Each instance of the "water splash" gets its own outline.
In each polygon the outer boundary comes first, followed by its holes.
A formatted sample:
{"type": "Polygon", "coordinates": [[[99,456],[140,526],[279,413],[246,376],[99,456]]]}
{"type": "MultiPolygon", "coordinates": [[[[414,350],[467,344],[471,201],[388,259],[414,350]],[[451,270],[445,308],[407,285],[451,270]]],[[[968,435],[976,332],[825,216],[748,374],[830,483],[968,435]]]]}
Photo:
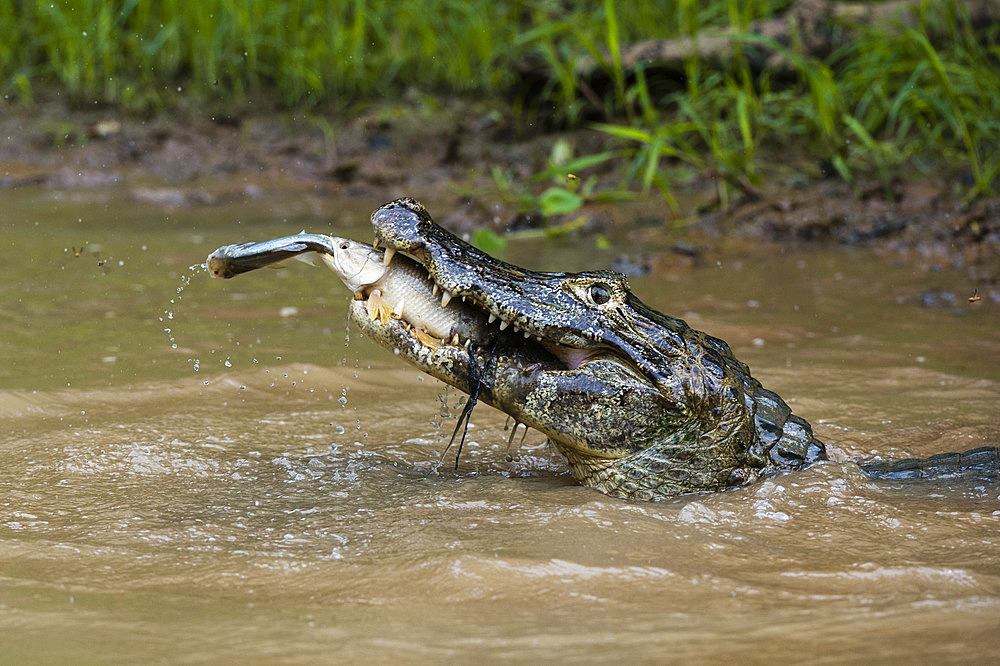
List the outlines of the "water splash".
{"type": "MultiPolygon", "coordinates": [[[[189,286],[193,277],[200,272],[207,272],[207,265],[203,263],[201,264],[194,264],[188,267],[188,272],[184,273],[180,276],[180,283],[176,290],[176,297],[169,299],[169,305],[163,311],[159,319],[162,324],[174,320],[173,306],[176,306],[181,299],[185,288],[189,286]]],[[[178,346],[171,326],[165,326],[163,330],[167,337],[170,345],[172,349],[177,349],[178,346]]],[[[189,362],[194,364],[194,371],[197,372],[200,364],[198,359],[188,359],[189,362]]]]}

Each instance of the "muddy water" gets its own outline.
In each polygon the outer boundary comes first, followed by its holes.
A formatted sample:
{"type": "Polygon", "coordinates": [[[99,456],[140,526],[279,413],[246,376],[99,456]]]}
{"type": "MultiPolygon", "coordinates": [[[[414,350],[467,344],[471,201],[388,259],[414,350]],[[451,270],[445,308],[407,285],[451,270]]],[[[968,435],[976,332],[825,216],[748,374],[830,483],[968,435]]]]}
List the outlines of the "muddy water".
{"type": "MultiPolygon", "coordinates": [[[[369,239],[365,219],[374,201],[348,208],[306,193],[209,208],[174,211],[138,206],[120,192],[21,190],[3,193],[0,291],[0,646],[8,662],[140,661],[290,663],[322,661],[605,660],[799,662],[877,661],[994,662],[1000,657],[1000,485],[980,480],[906,484],[870,482],[848,461],[862,457],[924,455],[1000,442],[1000,340],[996,307],[965,307],[960,313],[925,309],[908,300],[925,288],[972,289],[962,275],[898,268],[856,251],[787,254],[733,249],[692,268],[664,268],[656,278],[633,279],[633,288],[645,301],[723,338],[829,442],[834,461],[733,492],[652,504],[619,501],[575,485],[536,432],[508,453],[502,415],[480,406],[457,471],[439,461],[461,398],[352,333],[346,345],[346,292],[326,269],[297,266],[220,281],[187,269],[220,244],[310,230],[369,239]]],[[[541,270],[604,267],[617,253],[584,243],[511,243],[503,257],[541,270]]]]}

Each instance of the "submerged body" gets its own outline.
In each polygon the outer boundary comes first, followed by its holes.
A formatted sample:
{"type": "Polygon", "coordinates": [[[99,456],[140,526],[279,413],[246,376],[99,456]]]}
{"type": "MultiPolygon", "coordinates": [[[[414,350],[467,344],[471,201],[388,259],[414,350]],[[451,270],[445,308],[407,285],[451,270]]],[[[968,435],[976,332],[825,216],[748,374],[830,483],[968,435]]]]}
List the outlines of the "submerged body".
{"type": "MultiPolygon", "coordinates": [[[[737,486],[781,470],[796,469],[825,458],[825,449],[806,421],[794,415],[782,399],[756,381],[723,341],[690,328],[686,323],[653,310],[633,296],[623,275],[604,271],[571,274],[528,271],[493,258],[437,226],[419,203],[405,198],[379,208],[371,217],[377,242],[385,251],[344,239],[331,239],[323,258],[355,294],[349,317],[367,336],[429,374],[509,414],[519,422],[543,432],[567,460],[575,478],[606,493],[625,498],[654,499],[737,486]],[[337,245],[351,260],[336,261],[337,245]]],[[[991,447],[924,461],[877,463],[865,469],[871,474],[897,478],[938,475],[966,467],[996,471],[1000,450],[991,447]]],[[[254,245],[224,247],[214,253],[225,277],[227,262],[261,263],[254,245]]],[[[291,238],[272,241],[277,249],[302,246],[291,238]]],[[[266,243],[257,246],[262,254],[272,251],[266,243]]]]}

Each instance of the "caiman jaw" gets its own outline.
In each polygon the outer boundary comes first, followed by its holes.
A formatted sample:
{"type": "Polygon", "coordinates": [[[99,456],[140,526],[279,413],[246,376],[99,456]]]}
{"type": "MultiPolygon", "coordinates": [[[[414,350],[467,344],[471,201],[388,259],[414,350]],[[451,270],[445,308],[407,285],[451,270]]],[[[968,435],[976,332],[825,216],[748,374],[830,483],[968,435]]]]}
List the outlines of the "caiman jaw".
{"type": "MultiPolygon", "coordinates": [[[[439,273],[436,277],[433,268],[429,268],[424,264],[420,255],[413,256],[406,252],[400,252],[424,266],[427,271],[427,279],[431,282],[434,295],[440,295],[440,303],[442,308],[446,308],[453,298],[458,298],[464,303],[474,305],[482,314],[486,324],[490,325],[496,324],[498,331],[505,331],[509,327],[516,333],[522,334],[525,339],[533,338],[538,342],[545,342],[541,336],[532,332],[526,319],[520,324],[511,322],[519,320],[508,312],[504,313],[499,308],[488,305],[480,301],[471,293],[463,293],[461,286],[442,286],[441,280],[446,279],[439,273]]],[[[372,297],[378,299],[377,290],[355,293],[355,299],[371,301],[372,297]]],[[[398,250],[392,247],[386,247],[384,251],[384,265],[389,266],[398,250]]],[[[377,235],[372,247],[378,249],[380,245],[380,240],[377,235]]],[[[382,307],[377,305],[368,305],[370,313],[382,307]]],[[[586,351],[583,356],[591,356],[586,351]]],[[[416,326],[414,330],[421,331],[416,326]]]]}
{"type": "MultiPolygon", "coordinates": [[[[509,330],[542,345],[570,370],[598,356],[611,355],[627,365],[631,360],[602,340],[587,335],[593,313],[579,303],[579,295],[571,293],[573,284],[567,281],[568,274],[532,272],[500,261],[457,238],[434,223],[421,204],[411,199],[401,199],[375,210],[371,217],[376,237],[372,247],[384,247],[384,260],[387,264],[398,251],[425,267],[444,308],[454,298],[470,304],[483,313],[487,322],[501,332],[509,330]]],[[[617,294],[623,296],[628,287],[621,275],[599,272],[592,274],[577,274],[578,282],[589,280],[612,283],[617,294]]]]}
{"type": "MultiPolygon", "coordinates": [[[[498,289],[497,276],[509,286],[526,276],[543,276],[499,261],[449,234],[432,222],[421,204],[411,199],[401,199],[376,210],[372,215],[372,224],[375,230],[374,248],[384,247],[384,263],[389,266],[397,252],[423,266],[433,287],[433,293],[440,296],[442,309],[456,298],[483,314],[482,334],[471,342],[482,345],[498,333],[515,336],[538,343],[561,362],[565,368],[571,370],[596,357],[614,354],[612,349],[581,336],[567,316],[567,325],[553,326],[551,312],[580,307],[559,289],[546,285],[548,297],[544,303],[533,303],[528,290],[498,289]],[[548,321],[542,321],[529,311],[533,305],[549,314],[548,321]],[[446,233],[448,242],[441,242],[433,236],[446,233]],[[560,294],[564,303],[554,302],[560,294]]],[[[441,341],[446,344],[458,344],[451,339],[441,341]]],[[[578,318],[580,313],[569,313],[578,318]]],[[[463,340],[467,348],[469,340],[463,340]]]]}
{"type": "MultiPolygon", "coordinates": [[[[351,302],[350,317],[365,336],[434,377],[467,393],[477,392],[481,400],[548,436],[574,465],[574,474],[583,481],[593,464],[583,460],[614,460],[628,454],[630,448],[654,435],[647,429],[660,427],[655,419],[645,419],[642,426],[623,425],[604,416],[615,409],[656,410],[663,414],[665,400],[656,387],[644,374],[610,348],[592,345],[582,337],[570,338],[577,346],[566,345],[564,331],[539,323],[484,292],[496,283],[475,280],[476,267],[488,261],[487,270],[508,275],[516,286],[514,271],[522,271],[483,254],[452,237],[407,243],[374,219],[376,237],[373,247],[382,246],[390,264],[403,256],[427,270],[427,276],[439,294],[442,307],[454,307],[456,298],[464,302],[464,307],[479,312],[471,342],[455,340],[429,340],[403,318],[372,316],[371,298],[351,302]],[[443,251],[477,253],[460,257],[433,256],[428,247],[443,251]],[[578,418],[566,420],[559,414],[579,410],[578,418]],[[548,337],[548,331],[555,330],[557,338],[548,337]]],[[[375,216],[401,202],[377,210],[375,216]]],[[[501,285],[495,292],[510,294],[501,285]]],[[[538,291],[553,292],[550,284],[538,291]]],[[[527,296],[522,300],[532,306],[527,296]]]]}
{"type": "MultiPolygon", "coordinates": [[[[558,361],[559,368],[572,370],[603,353],[598,349],[583,349],[567,347],[522,329],[519,325],[470,296],[463,294],[455,294],[439,284],[429,270],[426,276],[435,297],[440,297],[440,308],[454,307],[453,298],[471,307],[465,309],[479,313],[475,333],[454,330],[445,338],[436,337],[423,328],[418,322],[410,322],[403,314],[401,305],[394,310],[383,300],[379,286],[369,286],[355,292],[350,315],[364,332],[380,340],[389,335],[398,343],[401,336],[408,336],[430,353],[442,351],[468,349],[474,344],[481,349],[488,348],[498,336],[503,336],[505,348],[521,348],[529,344],[536,347],[528,357],[551,356],[551,361],[558,361]]],[[[398,250],[387,247],[384,254],[386,266],[390,266],[398,250]]],[[[401,253],[418,263],[420,257],[413,257],[406,253],[401,253]]],[[[372,246],[377,249],[379,242],[377,238],[372,246]]]]}

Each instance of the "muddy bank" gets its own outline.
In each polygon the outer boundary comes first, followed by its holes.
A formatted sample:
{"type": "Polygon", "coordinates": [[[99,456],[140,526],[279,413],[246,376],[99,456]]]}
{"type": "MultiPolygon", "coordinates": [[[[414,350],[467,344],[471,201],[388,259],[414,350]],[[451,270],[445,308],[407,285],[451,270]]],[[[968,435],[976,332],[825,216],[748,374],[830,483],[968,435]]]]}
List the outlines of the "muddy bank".
{"type": "MultiPolygon", "coordinates": [[[[0,189],[28,186],[59,188],[126,187],[137,204],[169,208],[214,205],[244,198],[262,198],[275,188],[299,187],[324,197],[383,201],[409,194],[433,203],[440,223],[465,233],[485,226],[501,232],[547,223],[490,174],[497,168],[517,184],[546,169],[555,141],[564,140],[579,155],[600,151],[602,136],[592,131],[542,132],[495,109],[457,102],[434,108],[415,100],[411,107],[381,108],[338,120],[318,116],[180,117],[128,118],[109,112],[71,112],[52,106],[34,112],[9,110],[0,121],[0,189]]],[[[969,271],[969,277],[987,296],[1000,290],[1000,198],[963,201],[963,187],[947,178],[916,177],[850,185],[831,178],[795,176],[795,168],[784,167],[784,173],[732,193],[722,209],[714,176],[701,175],[675,191],[683,210],[671,212],[655,194],[639,206],[586,205],[577,212],[546,222],[555,225],[583,215],[581,229],[604,232],[642,227],[641,237],[658,236],[670,255],[687,261],[722,239],[734,237],[791,247],[820,243],[870,247],[890,259],[910,261],[925,271],[949,268],[969,271]]],[[[617,188],[623,174],[612,165],[582,175],[598,178],[598,191],[617,188]]],[[[642,273],[658,263],[645,255],[621,257],[623,269],[642,273]]],[[[535,183],[536,192],[551,183],[535,183]]]]}
{"type": "Polygon", "coordinates": [[[981,199],[966,203],[943,179],[915,178],[909,180],[897,179],[887,186],[872,182],[853,188],[840,181],[822,180],[793,188],[770,187],[759,201],[745,202],[727,211],[714,211],[703,216],[698,226],[716,232],[731,232],[750,239],[783,243],[827,243],[871,247],[886,257],[913,261],[926,270],[969,269],[971,274],[987,281],[996,278],[997,261],[1000,256],[1000,198],[981,199]]]}

